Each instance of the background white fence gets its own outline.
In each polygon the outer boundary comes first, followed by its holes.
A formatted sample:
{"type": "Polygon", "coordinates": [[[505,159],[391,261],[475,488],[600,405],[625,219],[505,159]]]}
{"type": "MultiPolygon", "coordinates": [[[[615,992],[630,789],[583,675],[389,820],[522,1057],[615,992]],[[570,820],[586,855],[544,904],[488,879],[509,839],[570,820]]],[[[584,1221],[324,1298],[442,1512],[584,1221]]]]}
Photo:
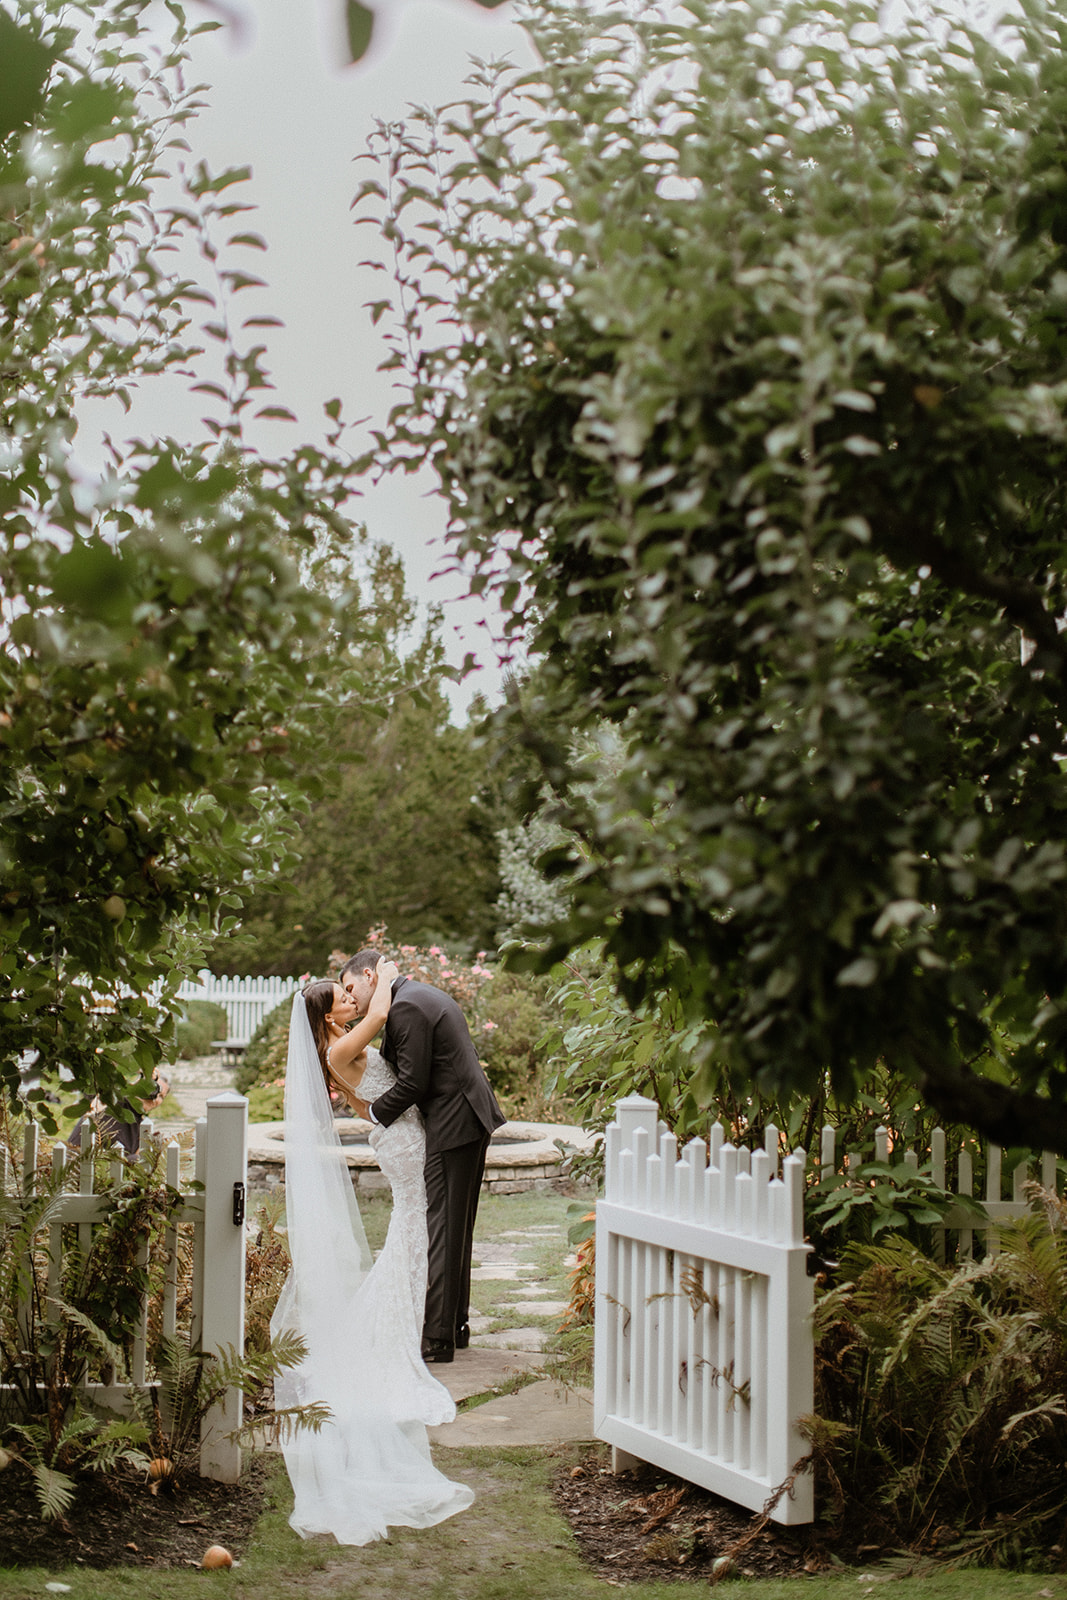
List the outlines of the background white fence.
{"type": "MultiPolygon", "coordinates": [[[[692,1139],[679,1159],[676,1139],[659,1120],[655,1103],[638,1095],[619,1101],[606,1137],[605,1197],[597,1206],[594,1410],[596,1435],[614,1446],[617,1466],[625,1455],[652,1463],[754,1510],[761,1510],[808,1451],[795,1423],[813,1408],[812,1280],[807,1277],[803,1223],[804,1157],[788,1156],[779,1170],[777,1129],[766,1129],[766,1149],[752,1153],[725,1143],[722,1127],[712,1129],[710,1163],[704,1140],[692,1139]]],[[[805,1473],[778,1500],[770,1515],[784,1525],[813,1519],[813,1481],[805,1473]]]]}
{"type": "MultiPolygon", "coordinates": [[[[1033,1214],[1035,1204],[1024,1195],[1024,1184],[1035,1178],[1051,1196],[1059,1193],[1057,1158],[1052,1152],[1043,1152],[1037,1164],[1028,1156],[1007,1173],[1003,1172],[1002,1147],[991,1144],[986,1147],[983,1194],[974,1194],[974,1157],[966,1147],[955,1153],[955,1174],[951,1173],[944,1130],[936,1128],[932,1131],[928,1161],[930,1177],[939,1188],[979,1202],[985,1218],[976,1218],[973,1208],[960,1205],[949,1208],[943,1226],[932,1227],[934,1259],[945,1262],[947,1238],[954,1231],[958,1233],[957,1259],[971,1258],[975,1233],[980,1235],[984,1251],[991,1256],[999,1253],[998,1227],[1033,1214]],[[1011,1199],[1004,1198],[1004,1187],[1010,1187],[1011,1199]]],[[[837,1172],[846,1177],[850,1166],[861,1165],[868,1157],[838,1153],[835,1128],[824,1126],[821,1137],[820,1166],[823,1180],[837,1172]]],[[[916,1170],[921,1166],[918,1151],[891,1148],[889,1131],[884,1127],[875,1129],[874,1160],[916,1170]]]]}
{"type": "Polygon", "coordinates": [[[197,980],[185,980],[178,989],[178,998],[183,1001],[195,1000],[208,1001],[224,1008],[227,1015],[227,1043],[232,1046],[247,1045],[264,1018],[283,1001],[290,998],[301,985],[295,977],[250,977],[216,976],[205,969],[199,973],[197,980]]]}
{"type": "MultiPolygon", "coordinates": [[[[182,1194],[165,1239],[167,1258],[161,1313],[161,1332],[172,1339],[177,1331],[178,1229],[181,1223],[193,1224],[193,1261],[191,1347],[214,1355],[228,1345],[243,1353],[245,1264],[244,1200],[247,1174],[247,1099],[228,1090],[208,1101],[206,1118],[197,1122],[190,1171],[183,1174],[181,1148],[173,1141],[166,1146],[166,1184],[182,1194]],[[201,1190],[182,1189],[183,1179],[203,1185],[201,1190]]],[[[78,1225],[80,1251],[88,1252],[94,1225],[102,1221],[111,1202],[107,1193],[94,1193],[94,1162],[85,1158],[70,1167],[67,1146],[57,1142],[52,1153],[52,1172],[77,1174],[78,1191],[65,1193],[48,1215],[48,1294],[57,1294],[62,1271],[63,1227],[78,1225]]],[[[229,1435],[242,1423],[242,1393],[231,1388],[204,1420],[201,1432],[200,1475],[225,1482],[237,1482],[240,1476],[240,1447],[229,1435]]],[[[143,1297],[129,1371],[134,1384],[143,1388],[154,1381],[147,1353],[148,1301],[143,1297]]],[[[122,1384],[87,1383],[81,1387],[88,1404],[111,1411],[128,1410],[128,1393],[122,1384]]],[[[27,1127],[23,1154],[21,1193],[28,1197],[36,1191],[39,1130],[32,1121],[27,1127]]],[[[0,1188],[9,1193],[14,1185],[6,1153],[0,1149],[0,1188]]],[[[123,1160],[117,1154],[109,1173],[113,1186],[121,1182],[123,1160]]],[[[141,1141],[153,1136],[150,1122],[143,1123],[141,1141]]],[[[147,1261],[148,1240],[145,1236],[139,1261],[147,1261]]]]}

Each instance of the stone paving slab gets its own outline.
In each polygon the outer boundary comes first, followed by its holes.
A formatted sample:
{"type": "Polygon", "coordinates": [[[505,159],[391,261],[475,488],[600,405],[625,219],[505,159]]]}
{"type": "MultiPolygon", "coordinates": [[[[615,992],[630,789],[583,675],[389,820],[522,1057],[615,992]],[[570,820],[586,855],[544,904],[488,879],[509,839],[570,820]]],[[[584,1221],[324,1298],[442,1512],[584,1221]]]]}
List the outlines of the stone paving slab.
{"type": "Polygon", "coordinates": [[[543,1317],[562,1317],[568,1308],[566,1302],[555,1300],[524,1300],[517,1303],[517,1309],[524,1315],[543,1317]]]}
{"type": "Polygon", "coordinates": [[[543,1350],[549,1337],[545,1330],[533,1328],[514,1328],[493,1333],[487,1333],[476,1336],[472,1334],[472,1348],[475,1344],[480,1348],[494,1348],[502,1350],[531,1351],[539,1352],[543,1350]]]}
{"type": "Polygon", "coordinates": [[[594,1437],[592,1392],[588,1390],[568,1391],[551,1379],[542,1379],[510,1395],[493,1397],[484,1404],[458,1416],[454,1422],[428,1430],[433,1444],[448,1446],[485,1446],[546,1445],[564,1442],[590,1440],[594,1437]]]}
{"type": "Polygon", "coordinates": [[[542,1359],[539,1353],[482,1347],[473,1344],[465,1351],[457,1351],[453,1364],[432,1365],[430,1370],[447,1389],[457,1403],[480,1394],[484,1394],[514,1378],[518,1374],[542,1370],[542,1359]]]}

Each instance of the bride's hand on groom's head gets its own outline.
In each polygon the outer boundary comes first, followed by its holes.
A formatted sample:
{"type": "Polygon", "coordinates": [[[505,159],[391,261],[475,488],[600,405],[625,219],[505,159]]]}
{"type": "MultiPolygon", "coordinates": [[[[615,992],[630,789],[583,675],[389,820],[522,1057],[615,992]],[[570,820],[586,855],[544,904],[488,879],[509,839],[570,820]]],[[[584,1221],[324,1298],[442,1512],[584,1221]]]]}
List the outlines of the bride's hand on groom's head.
{"type": "Polygon", "coordinates": [[[390,985],[400,975],[398,965],[393,960],[381,960],[377,968],[377,980],[390,985]]]}

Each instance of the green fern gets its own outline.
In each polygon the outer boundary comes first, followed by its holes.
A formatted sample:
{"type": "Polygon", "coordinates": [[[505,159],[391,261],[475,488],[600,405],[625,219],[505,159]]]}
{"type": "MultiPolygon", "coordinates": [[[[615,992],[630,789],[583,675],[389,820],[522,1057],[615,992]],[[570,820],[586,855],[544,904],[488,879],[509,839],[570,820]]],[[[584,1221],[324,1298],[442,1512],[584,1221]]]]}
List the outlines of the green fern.
{"type": "Polygon", "coordinates": [[[73,1480],[69,1475],[37,1462],[31,1469],[34,1480],[42,1518],[46,1520],[54,1520],[63,1517],[72,1504],[75,1496],[75,1488],[73,1480]]]}
{"type": "Polygon", "coordinates": [[[1067,1237],[1035,1219],[1002,1231],[1000,1255],[952,1269],[935,1264],[904,1238],[848,1249],[842,1264],[848,1279],[821,1297],[816,1309],[818,1418],[811,1434],[817,1468],[840,1516],[846,1514],[839,1486],[847,1481],[852,1506],[881,1509],[886,1543],[924,1548],[948,1527],[962,1531],[953,1553],[981,1552],[1017,1562],[1028,1548],[1039,1549],[1067,1516],[1067,1488],[1062,1471],[1067,1429],[1067,1237]]]}

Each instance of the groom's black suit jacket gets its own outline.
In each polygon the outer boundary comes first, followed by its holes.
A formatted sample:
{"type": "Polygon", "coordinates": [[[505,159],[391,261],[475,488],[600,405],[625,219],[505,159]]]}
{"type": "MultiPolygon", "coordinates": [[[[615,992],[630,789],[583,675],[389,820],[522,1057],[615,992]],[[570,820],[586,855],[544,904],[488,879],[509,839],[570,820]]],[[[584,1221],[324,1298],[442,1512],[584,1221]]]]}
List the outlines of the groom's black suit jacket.
{"type": "Polygon", "coordinates": [[[374,1117],[387,1127],[409,1106],[418,1106],[424,1118],[428,1155],[465,1145],[490,1134],[505,1121],[476,1054],[463,1013],[452,997],[426,984],[400,977],[392,985],[393,1000],[381,1043],[381,1053],[397,1073],[397,1084],[373,1102],[374,1117]]]}

